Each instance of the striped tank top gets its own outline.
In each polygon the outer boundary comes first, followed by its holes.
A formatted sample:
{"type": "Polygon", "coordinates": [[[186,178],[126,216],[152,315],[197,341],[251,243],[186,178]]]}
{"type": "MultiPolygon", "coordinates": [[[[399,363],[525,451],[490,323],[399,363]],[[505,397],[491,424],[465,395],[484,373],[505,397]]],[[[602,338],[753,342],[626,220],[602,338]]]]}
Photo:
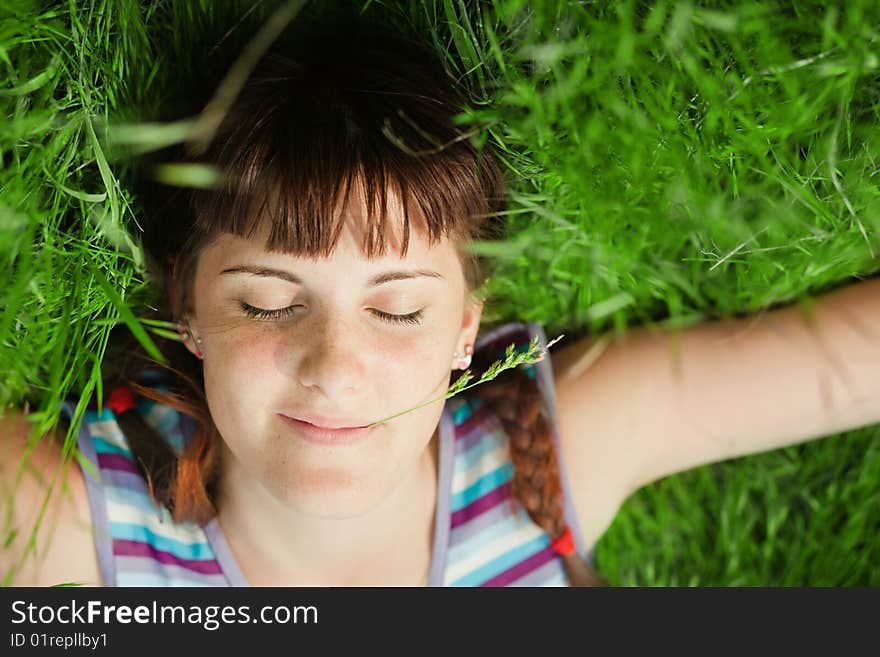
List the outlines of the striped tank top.
{"type": "MultiPolygon", "coordinates": [[[[561,557],[550,548],[550,536],[534,523],[518,501],[511,503],[510,484],[514,471],[502,422],[481,399],[465,392],[446,400],[440,421],[438,486],[432,556],[428,586],[568,586],[561,557]]],[[[145,481],[111,409],[105,407],[100,411],[87,409],[77,437],[78,449],[91,465],[84,472],[93,521],[95,545],[104,586],[249,586],[215,518],[201,525],[191,522],[175,522],[167,509],[153,504],[145,481]]],[[[195,428],[195,420],[167,406],[136,396],[137,408],[146,422],[175,449],[180,450],[195,428]]],[[[504,348],[512,342],[525,351],[534,335],[538,335],[541,348],[546,348],[546,337],[540,323],[508,323],[477,337],[474,354],[490,355],[490,362],[504,357],[504,348]]],[[[555,446],[559,445],[552,371],[549,356],[525,368],[530,377],[536,378],[543,396],[555,446]]],[[[562,455],[558,458],[563,489],[565,518],[571,528],[578,553],[592,563],[593,550],[585,551],[572,503],[562,455]]],[[[76,405],[70,401],[62,403],[62,412],[71,419],[76,405]]]]}

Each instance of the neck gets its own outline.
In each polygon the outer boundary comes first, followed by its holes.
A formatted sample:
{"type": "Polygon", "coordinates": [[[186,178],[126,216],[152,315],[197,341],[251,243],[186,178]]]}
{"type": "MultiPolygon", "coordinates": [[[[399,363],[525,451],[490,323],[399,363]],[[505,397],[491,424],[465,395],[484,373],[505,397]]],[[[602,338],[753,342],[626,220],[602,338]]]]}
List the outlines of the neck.
{"type": "Polygon", "coordinates": [[[243,470],[232,454],[224,450],[220,480],[217,519],[241,570],[252,586],[422,586],[427,585],[432,554],[438,482],[439,427],[418,462],[382,502],[362,516],[342,519],[319,517],[300,513],[283,504],[243,470]]]}

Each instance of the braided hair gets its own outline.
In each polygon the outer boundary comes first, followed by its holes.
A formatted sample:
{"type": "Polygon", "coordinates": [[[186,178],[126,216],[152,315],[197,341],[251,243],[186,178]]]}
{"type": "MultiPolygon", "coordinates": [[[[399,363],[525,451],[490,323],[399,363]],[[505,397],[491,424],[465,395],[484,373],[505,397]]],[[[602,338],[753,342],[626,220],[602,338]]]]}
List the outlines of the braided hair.
{"type": "MultiPolygon", "coordinates": [[[[509,439],[510,455],[515,471],[510,486],[511,505],[521,504],[532,520],[554,540],[561,538],[567,527],[564,515],[564,500],[557,451],[553,441],[547,407],[540,389],[534,365],[521,366],[504,372],[494,379],[473,388],[473,395],[487,404],[499,419],[509,439]]],[[[561,555],[571,586],[603,586],[607,584],[577,552],[561,555]]],[[[489,349],[475,352],[471,370],[477,379],[491,364],[489,349]]]]}

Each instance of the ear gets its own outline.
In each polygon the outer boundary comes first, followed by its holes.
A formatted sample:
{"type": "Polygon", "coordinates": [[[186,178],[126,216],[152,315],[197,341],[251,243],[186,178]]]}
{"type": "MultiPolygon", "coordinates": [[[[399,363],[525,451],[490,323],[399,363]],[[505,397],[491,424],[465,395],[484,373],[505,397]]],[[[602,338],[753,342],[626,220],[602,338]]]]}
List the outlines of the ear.
{"type": "Polygon", "coordinates": [[[198,357],[197,355],[199,351],[198,347],[195,341],[195,336],[199,335],[194,323],[190,320],[189,316],[184,316],[181,321],[180,326],[181,326],[179,334],[184,345],[193,355],[198,357]]]}
{"type": "Polygon", "coordinates": [[[473,345],[476,341],[476,337],[479,331],[480,323],[483,307],[483,301],[474,295],[470,295],[465,306],[461,329],[458,342],[456,348],[459,353],[463,353],[464,345],[469,343],[473,345]]]}

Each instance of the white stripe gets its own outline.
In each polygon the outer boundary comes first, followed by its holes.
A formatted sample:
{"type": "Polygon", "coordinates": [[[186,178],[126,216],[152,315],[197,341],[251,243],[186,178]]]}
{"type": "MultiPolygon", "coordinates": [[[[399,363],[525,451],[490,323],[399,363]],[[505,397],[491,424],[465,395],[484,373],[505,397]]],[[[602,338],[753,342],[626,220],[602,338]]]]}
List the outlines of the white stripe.
{"type": "MultiPolygon", "coordinates": [[[[114,501],[107,495],[107,509],[110,522],[119,522],[140,525],[145,527],[153,533],[164,538],[175,540],[184,543],[207,543],[206,538],[202,529],[196,523],[174,523],[169,517],[165,523],[160,522],[158,515],[148,514],[138,507],[114,501]]],[[[167,516],[169,512],[163,507],[163,516],[167,516]]]]}
{"type": "Polygon", "coordinates": [[[569,584],[566,578],[566,574],[564,572],[541,585],[543,586],[552,587],[568,587],[569,584]]]}
{"type": "Polygon", "coordinates": [[[101,438],[109,443],[124,449],[129,452],[131,451],[128,443],[120,429],[115,419],[90,422],[89,429],[92,436],[101,438]]]}
{"type": "Polygon", "coordinates": [[[227,586],[224,574],[201,574],[174,564],[162,564],[149,557],[122,555],[116,555],[115,559],[117,566],[117,586],[227,586]]]}
{"type": "Polygon", "coordinates": [[[124,587],[214,587],[219,586],[215,583],[211,582],[202,582],[184,579],[175,579],[164,577],[158,577],[152,573],[143,573],[121,572],[118,575],[118,581],[117,586],[124,587]]]}
{"type": "MultiPolygon", "coordinates": [[[[490,562],[505,553],[519,546],[534,540],[542,534],[543,530],[532,522],[520,523],[518,528],[514,531],[497,537],[491,542],[481,547],[478,551],[468,553],[465,542],[456,546],[467,553],[467,557],[451,563],[446,567],[445,580],[446,584],[456,581],[464,576],[490,562]]],[[[481,540],[481,534],[479,533],[468,540],[477,541],[481,540]]]]}
{"type": "Polygon", "coordinates": [[[144,419],[149,425],[155,429],[157,427],[162,423],[166,421],[164,416],[165,416],[172,412],[176,412],[176,410],[164,404],[154,402],[152,407],[144,419]]]}
{"type": "Polygon", "coordinates": [[[452,494],[457,493],[465,489],[474,483],[483,476],[495,470],[509,461],[510,457],[508,446],[506,441],[497,441],[495,448],[483,454],[480,459],[468,469],[454,472],[452,482],[452,494]]]}

